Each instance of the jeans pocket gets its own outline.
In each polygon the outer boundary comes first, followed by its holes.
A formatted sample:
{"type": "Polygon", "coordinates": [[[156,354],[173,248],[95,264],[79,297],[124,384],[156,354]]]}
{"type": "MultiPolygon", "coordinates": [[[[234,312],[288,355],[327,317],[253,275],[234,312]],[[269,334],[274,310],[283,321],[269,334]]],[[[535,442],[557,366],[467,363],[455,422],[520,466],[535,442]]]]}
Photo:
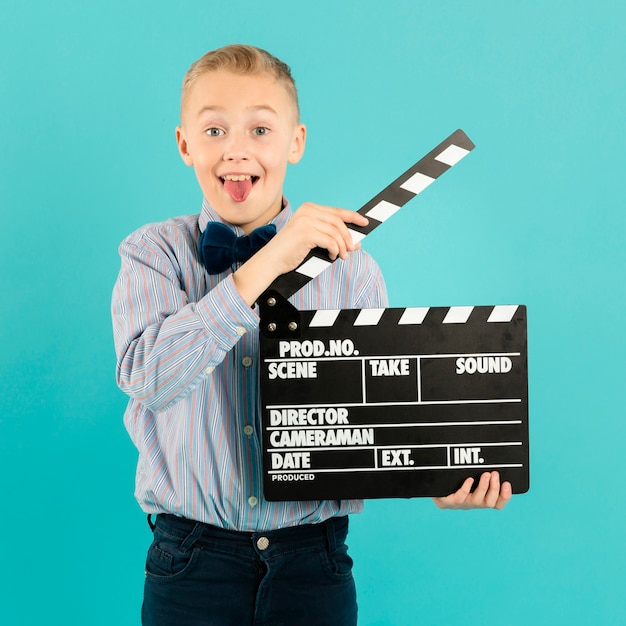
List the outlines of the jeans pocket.
{"type": "Polygon", "coordinates": [[[353,561],[349,554],[347,544],[339,544],[333,552],[326,550],[321,553],[323,568],[327,575],[335,580],[348,580],[352,578],[353,561]]]}
{"type": "Polygon", "coordinates": [[[180,548],[185,539],[175,538],[156,531],[155,530],[154,539],[148,551],[145,569],[146,577],[163,581],[184,576],[190,569],[197,556],[198,549],[186,548],[180,548]]]}

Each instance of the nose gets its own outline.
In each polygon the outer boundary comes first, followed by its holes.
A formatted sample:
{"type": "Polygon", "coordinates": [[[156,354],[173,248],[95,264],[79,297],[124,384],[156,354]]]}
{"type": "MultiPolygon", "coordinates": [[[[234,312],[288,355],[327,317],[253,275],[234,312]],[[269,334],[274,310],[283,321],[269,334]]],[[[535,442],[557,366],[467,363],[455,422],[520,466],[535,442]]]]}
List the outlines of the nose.
{"type": "Polygon", "coordinates": [[[248,149],[245,136],[239,132],[230,132],[227,137],[227,141],[225,142],[223,159],[227,161],[233,161],[248,160],[248,149]]]}

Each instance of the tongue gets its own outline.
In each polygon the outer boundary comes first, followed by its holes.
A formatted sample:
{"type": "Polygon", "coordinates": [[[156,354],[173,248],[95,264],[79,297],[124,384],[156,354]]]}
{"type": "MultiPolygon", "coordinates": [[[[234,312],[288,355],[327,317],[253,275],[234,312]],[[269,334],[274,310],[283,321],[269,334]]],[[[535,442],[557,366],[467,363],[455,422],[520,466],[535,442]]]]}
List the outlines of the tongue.
{"type": "Polygon", "coordinates": [[[246,200],[252,188],[252,182],[251,178],[246,180],[240,181],[224,180],[224,187],[227,192],[235,202],[241,202],[246,200]]]}

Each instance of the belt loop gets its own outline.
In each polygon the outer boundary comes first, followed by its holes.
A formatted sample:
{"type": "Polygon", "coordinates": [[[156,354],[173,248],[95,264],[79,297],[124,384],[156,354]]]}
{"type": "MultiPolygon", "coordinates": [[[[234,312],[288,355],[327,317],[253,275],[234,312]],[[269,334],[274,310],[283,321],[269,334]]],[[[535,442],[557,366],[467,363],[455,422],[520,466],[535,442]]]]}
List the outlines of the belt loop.
{"type": "Polygon", "coordinates": [[[336,543],[335,520],[337,518],[330,518],[324,523],[326,531],[329,552],[332,553],[336,551],[336,543]]]}
{"type": "Polygon", "coordinates": [[[190,533],[183,541],[180,545],[180,549],[183,553],[191,549],[196,542],[202,535],[204,526],[201,522],[197,522],[193,529],[190,533]]]}
{"type": "Polygon", "coordinates": [[[152,520],[152,515],[153,514],[149,513],[147,515],[147,522],[149,526],[151,531],[154,532],[156,525],[152,520]]]}

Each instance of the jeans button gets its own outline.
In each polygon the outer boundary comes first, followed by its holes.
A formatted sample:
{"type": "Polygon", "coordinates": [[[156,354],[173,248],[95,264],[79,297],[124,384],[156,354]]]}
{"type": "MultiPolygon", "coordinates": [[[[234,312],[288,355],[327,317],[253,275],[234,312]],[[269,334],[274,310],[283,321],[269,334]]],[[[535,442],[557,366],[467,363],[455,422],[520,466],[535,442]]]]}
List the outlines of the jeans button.
{"type": "Polygon", "coordinates": [[[270,542],[268,538],[263,536],[258,539],[256,543],[258,549],[262,551],[266,550],[269,546],[270,542]]]}

